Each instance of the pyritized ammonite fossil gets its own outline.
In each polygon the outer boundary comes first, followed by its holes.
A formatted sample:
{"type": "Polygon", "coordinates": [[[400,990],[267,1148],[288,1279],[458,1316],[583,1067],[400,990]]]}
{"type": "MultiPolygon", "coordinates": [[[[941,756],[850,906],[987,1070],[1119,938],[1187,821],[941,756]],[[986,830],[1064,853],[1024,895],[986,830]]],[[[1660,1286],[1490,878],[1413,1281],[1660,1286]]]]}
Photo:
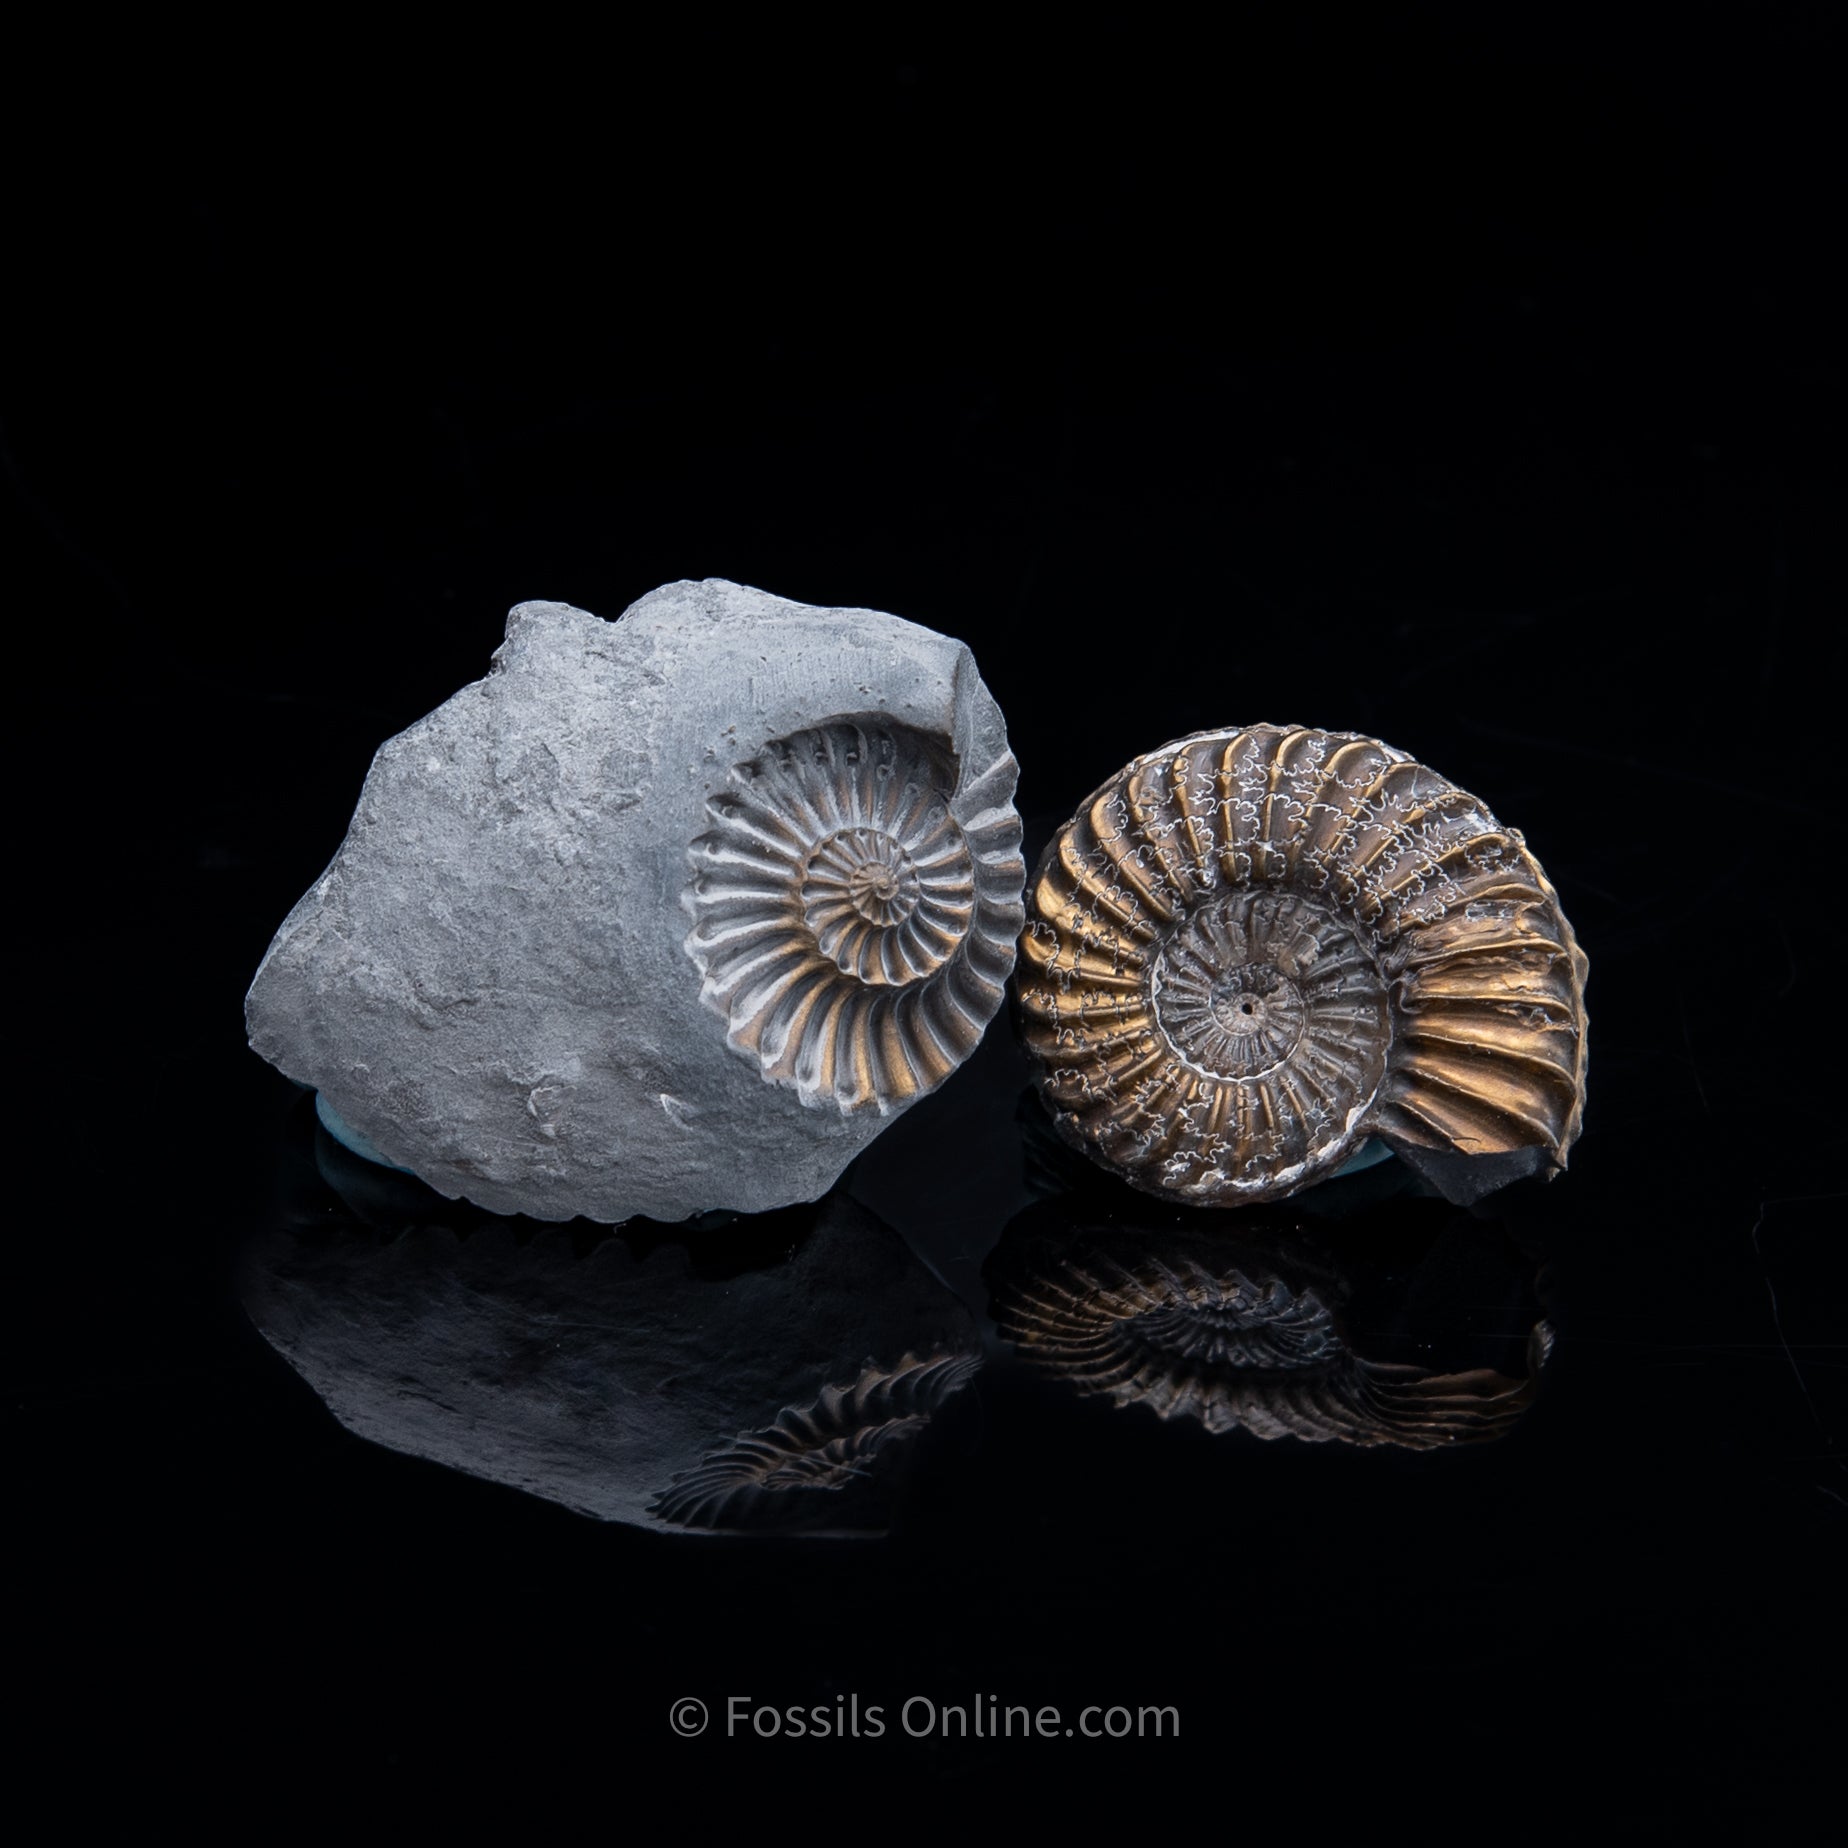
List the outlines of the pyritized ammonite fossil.
{"type": "Polygon", "coordinates": [[[1404,1154],[1455,1198],[1472,1198],[1517,1175],[1562,1167],[1580,1125],[1585,1061],[1584,958],[1537,861],[1479,800],[1388,745],[1354,734],[1265,725],[1193,735],[1139,758],[1095,793],[1050,844],[1030,886],[1017,988],[1026,1041],[1037,1059],[1039,1087],[1063,1136],[1140,1188],[1177,1200],[1223,1205],[1288,1195],[1340,1168],[1371,1135],[1404,1154]]]}
{"type": "Polygon", "coordinates": [[[1009,798],[1016,766],[1005,753],[990,765],[960,766],[943,742],[901,723],[871,717],[839,720],[780,739],[733,771],[730,786],[707,804],[714,826],[691,844],[694,877],[684,899],[696,922],[685,946],[703,973],[702,998],[728,1020],[728,1042],[771,1081],[795,1087],[805,1103],[886,1111],[934,1088],[972,1052],[1002,999],[1022,918],[1020,824],[1009,798]]]}

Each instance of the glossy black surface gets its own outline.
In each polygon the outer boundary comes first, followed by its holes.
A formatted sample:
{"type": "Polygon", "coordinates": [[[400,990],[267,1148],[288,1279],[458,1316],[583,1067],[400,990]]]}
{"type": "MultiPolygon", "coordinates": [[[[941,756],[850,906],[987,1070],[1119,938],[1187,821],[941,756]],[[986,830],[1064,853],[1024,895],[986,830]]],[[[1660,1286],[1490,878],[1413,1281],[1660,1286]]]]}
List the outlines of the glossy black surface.
{"type": "MultiPolygon", "coordinates": [[[[1843,1527],[1840,1044],[1841,403],[1825,160],[1840,56],[1819,15],[1643,27],[1474,24],[1475,12],[1355,28],[1248,25],[1223,57],[1153,37],[1017,60],[986,44],[708,40],[568,86],[569,47],[477,91],[331,63],[299,107],[271,88],[211,90],[183,46],[162,40],[100,141],[65,135],[31,195],[4,424],[13,633],[51,650],[15,695],[47,740],[19,753],[16,1005],[36,1030],[17,1052],[7,1408],[25,1773],[77,1798],[107,1775],[176,1815],[339,1791],[349,1816],[507,1785],[535,1805],[588,1782],[612,1831],[647,1798],[702,1812],[724,1799],[877,1835],[926,1789],[996,1825],[990,1795],[1128,1795],[1152,1828],[1285,1829],[1489,1835],[1653,1826],[1676,1838],[1807,1839],[1838,1752],[1843,1527]],[[990,1284],[1061,1236],[1193,1239],[1202,1224],[1048,1167],[1005,1019],[958,1079],[898,1121],[846,1179],[841,1203],[979,1319],[987,1361],[916,1454],[888,1539],[644,1532],[351,1434],[253,1326],[239,1289],[278,1224],[336,1239],[355,1211],[317,1172],[301,1099],[243,1049],[239,1001],[272,929],[334,850],[375,745],[483,671],[514,600],[557,596],[609,615],[661,580],[710,574],[900,613],[967,639],[1010,720],[1032,852],[1079,798],[1134,754],[1201,726],[1269,719],[1370,730],[1432,763],[1526,832],[1590,953],[1590,1100],[1569,1175],[1461,1214],[1400,1196],[1303,1205],[1313,1257],[1265,1259],[1289,1287],[1339,1297],[1343,1340],[1378,1364],[1525,1380],[1538,1321],[1550,1331],[1537,1391],[1493,1442],[1425,1450],[1256,1437],[1087,1395],[1019,1361],[986,1320],[990,1284]],[[910,1697],[966,1706],[1174,1706],[1180,1739],[908,1739],[910,1697]],[[885,1738],[724,1737],[728,1696],[776,1709],[880,1705],[885,1738]],[[710,1703],[708,1734],[676,1738],[668,1709],[685,1695],[710,1703]]],[[[570,1261],[759,1276],[751,1229],[555,1233],[570,1261]]],[[[715,1400],[758,1358],[713,1356],[715,1400]]]]}

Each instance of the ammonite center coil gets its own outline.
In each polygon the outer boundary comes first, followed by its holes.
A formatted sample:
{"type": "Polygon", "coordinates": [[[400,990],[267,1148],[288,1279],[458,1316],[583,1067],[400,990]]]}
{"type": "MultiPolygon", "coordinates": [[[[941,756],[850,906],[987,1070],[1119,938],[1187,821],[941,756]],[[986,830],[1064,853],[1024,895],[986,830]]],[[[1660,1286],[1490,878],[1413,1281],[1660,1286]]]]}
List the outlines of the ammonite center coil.
{"type": "Polygon", "coordinates": [[[685,946],[702,973],[701,997],[726,1020],[728,1043],[770,1082],[795,1088],[805,1104],[885,1113],[936,1087],[971,1053],[1003,998],[1022,914],[1020,822],[1008,798],[1016,770],[1011,756],[962,767],[939,739],[893,720],[840,719],[778,740],[733,770],[729,786],[707,804],[713,826],[690,844],[693,877],[683,899],[695,922],[685,946]]]}
{"type": "Polygon", "coordinates": [[[1186,737],[1138,759],[1100,788],[1051,842],[1031,882],[1016,987],[1042,1094],[1062,1136],[1135,1185],[1170,1199],[1222,1206],[1288,1195],[1336,1171],[1372,1136],[1402,1152],[1455,1198],[1471,1198],[1523,1173],[1560,1168],[1579,1129],[1585,1059],[1584,958],[1537,861],[1480,801],[1388,745],[1353,734],[1264,725],[1186,737]]]}

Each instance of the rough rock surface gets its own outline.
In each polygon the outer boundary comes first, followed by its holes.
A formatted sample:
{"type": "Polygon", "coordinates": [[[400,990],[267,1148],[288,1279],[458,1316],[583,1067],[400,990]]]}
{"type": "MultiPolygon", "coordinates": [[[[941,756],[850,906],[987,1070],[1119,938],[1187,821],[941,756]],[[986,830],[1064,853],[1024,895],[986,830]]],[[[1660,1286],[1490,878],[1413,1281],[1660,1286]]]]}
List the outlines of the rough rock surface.
{"type": "MultiPolygon", "coordinates": [[[[557,602],[514,608],[492,672],[379,749],[340,852],[278,930],[246,1000],[250,1044],[268,1061],[321,1093],[359,1137],[448,1196],[545,1219],[679,1218],[710,1209],[762,1210],[819,1197],[894,1111],[936,1084],[966,1051],[931,1028],[931,1071],[912,1056],[909,1082],[857,1093],[774,1071],[769,1047],[739,1045],[739,999],[730,1019],[688,946],[695,849],[730,790],[782,739],[894,735],[928,744],[956,839],[976,863],[975,968],[953,1000],[957,1029],[977,1036],[999,1004],[1020,919],[1019,830],[1003,719],[964,645],[887,614],[801,605],[720,580],[665,585],[610,622],[557,602]]],[[[895,902],[884,862],[839,877],[883,880],[866,902],[895,902]]],[[[835,982],[851,961],[845,948],[824,972],[835,982]]]]}

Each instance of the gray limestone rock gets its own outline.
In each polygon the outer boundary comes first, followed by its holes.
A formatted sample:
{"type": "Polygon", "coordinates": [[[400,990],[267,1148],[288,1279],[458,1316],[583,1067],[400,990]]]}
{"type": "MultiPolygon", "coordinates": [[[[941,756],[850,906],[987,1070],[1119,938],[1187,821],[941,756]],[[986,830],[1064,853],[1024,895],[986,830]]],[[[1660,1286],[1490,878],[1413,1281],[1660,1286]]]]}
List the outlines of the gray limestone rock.
{"type": "Polygon", "coordinates": [[[974,1048],[1001,1001],[1023,915],[1016,771],[1001,716],[964,645],[885,613],[801,605],[717,579],[663,586],[612,623],[559,603],[515,607],[492,672],[379,749],[340,852],[278,930],[246,1000],[251,1046],[323,1098],[353,1138],[452,1197],[545,1219],[679,1218],[716,1207],[752,1211],[818,1198],[891,1115],[942,1082],[974,1048]]]}

